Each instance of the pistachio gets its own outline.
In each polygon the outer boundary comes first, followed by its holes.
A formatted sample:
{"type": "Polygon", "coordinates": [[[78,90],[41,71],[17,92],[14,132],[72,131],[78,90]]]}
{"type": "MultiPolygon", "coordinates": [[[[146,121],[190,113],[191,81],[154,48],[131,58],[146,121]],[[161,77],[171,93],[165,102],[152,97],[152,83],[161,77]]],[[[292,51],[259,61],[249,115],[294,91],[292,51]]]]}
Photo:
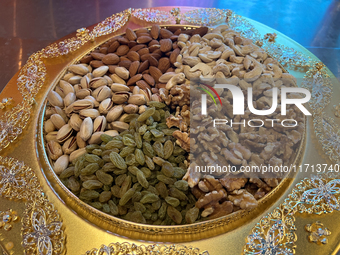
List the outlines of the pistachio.
{"type": "Polygon", "coordinates": [[[120,92],[124,91],[126,92],[130,91],[130,88],[127,86],[123,84],[115,83],[114,82],[111,86],[111,90],[114,92],[120,92]]]}
{"type": "Polygon", "coordinates": [[[66,96],[69,93],[75,93],[74,87],[69,83],[63,80],[60,80],[59,85],[60,87],[63,91],[66,96]]]}
{"type": "Polygon", "coordinates": [[[111,75],[111,78],[114,83],[125,84],[126,84],[126,82],[116,74],[112,74],[114,75],[111,75]]]}
{"type": "Polygon", "coordinates": [[[54,91],[50,91],[47,96],[47,98],[49,102],[52,106],[56,106],[63,107],[64,105],[63,100],[60,95],[56,92],[54,91]]]}
{"type": "Polygon", "coordinates": [[[117,131],[121,132],[127,130],[129,128],[129,124],[127,123],[126,123],[119,121],[115,121],[111,123],[110,124],[111,129],[117,130],[117,131]]]}
{"type": "Polygon", "coordinates": [[[94,121],[93,128],[94,126],[94,132],[103,132],[105,130],[107,122],[106,123],[106,118],[103,116],[98,116],[94,121]]]}
{"type": "Polygon", "coordinates": [[[108,130],[104,132],[106,134],[113,137],[118,135],[119,134],[118,131],[114,130],[108,130]]]}
{"type": "Polygon", "coordinates": [[[68,80],[69,83],[73,85],[79,84],[82,77],[83,76],[75,75],[77,76],[73,76],[69,79],[68,80]]]}
{"type": "Polygon", "coordinates": [[[99,108],[100,115],[101,114],[107,114],[110,109],[112,108],[113,104],[112,100],[110,99],[112,98],[108,98],[104,100],[100,103],[99,108]]]}
{"type": "Polygon", "coordinates": [[[66,122],[68,122],[68,118],[65,113],[60,107],[56,106],[54,106],[54,111],[62,117],[65,121],[66,122]]]}
{"type": "Polygon", "coordinates": [[[115,69],[115,73],[121,78],[125,80],[127,80],[128,79],[130,74],[128,70],[124,67],[116,67],[115,69]]]}
{"type": "Polygon", "coordinates": [[[127,105],[126,105],[123,107],[124,111],[125,112],[129,114],[137,113],[139,108],[138,107],[138,106],[133,104],[129,104],[127,105]]]}
{"type": "Polygon", "coordinates": [[[70,162],[74,162],[74,160],[83,155],[86,153],[86,148],[80,148],[80,149],[73,151],[70,155],[69,160],[70,162]]]}
{"type": "Polygon", "coordinates": [[[56,128],[51,120],[52,119],[47,119],[49,120],[45,121],[44,126],[44,131],[47,133],[53,132],[56,128]]]}
{"type": "Polygon", "coordinates": [[[85,75],[89,72],[88,67],[87,69],[84,65],[80,65],[81,64],[77,65],[73,65],[69,66],[68,70],[76,74],[84,76],[85,75]]]}
{"type": "Polygon", "coordinates": [[[64,102],[65,107],[69,106],[71,104],[76,101],[76,95],[72,92],[71,92],[67,94],[63,100],[64,102]]]}
{"type": "Polygon", "coordinates": [[[135,95],[131,95],[128,101],[129,104],[141,105],[146,104],[147,101],[145,96],[142,94],[133,94],[135,95]]]}
{"type": "Polygon", "coordinates": [[[69,122],[69,124],[72,128],[73,129],[78,132],[80,131],[80,127],[82,123],[82,119],[78,116],[80,115],[74,113],[74,114],[71,115],[69,122]]]}
{"type": "Polygon", "coordinates": [[[106,119],[108,122],[112,122],[116,120],[120,117],[123,112],[123,106],[121,105],[117,105],[110,109],[110,110],[107,114],[106,119]]]}
{"type": "Polygon", "coordinates": [[[95,109],[83,109],[85,110],[81,110],[79,113],[79,116],[82,118],[91,117],[89,118],[94,119],[98,117],[99,115],[99,111],[95,109]]]}
{"type": "Polygon", "coordinates": [[[99,103],[100,102],[110,97],[112,93],[110,88],[106,86],[103,86],[98,88],[93,92],[93,95],[96,99],[99,103]]]}
{"type": "Polygon", "coordinates": [[[62,156],[58,158],[54,164],[54,165],[53,169],[56,174],[58,175],[62,173],[67,167],[69,163],[69,156],[67,155],[62,155],[62,156]]]}
{"type": "Polygon", "coordinates": [[[81,137],[83,141],[87,141],[92,135],[93,131],[93,123],[91,118],[89,117],[88,117],[84,119],[82,124],[80,128],[80,137],[81,137]]]}
{"type": "Polygon", "coordinates": [[[99,88],[99,87],[108,85],[108,83],[107,79],[106,79],[103,77],[99,77],[92,79],[89,84],[89,86],[93,89],[99,88]]]}
{"type": "Polygon", "coordinates": [[[45,137],[47,142],[49,142],[53,140],[56,140],[56,137],[58,132],[56,131],[52,131],[54,132],[49,132],[48,135],[47,133],[45,137]]]}
{"type": "Polygon", "coordinates": [[[100,131],[98,132],[93,133],[91,137],[88,141],[89,144],[100,144],[102,141],[100,137],[100,136],[105,133],[100,131]]]}
{"type": "Polygon", "coordinates": [[[65,120],[58,114],[54,114],[52,115],[51,115],[50,119],[55,127],[59,130],[60,129],[66,124],[65,120]]]}
{"type": "Polygon", "coordinates": [[[78,100],[76,101],[68,107],[67,106],[66,113],[70,107],[71,112],[73,112],[77,113],[81,110],[86,109],[90,109],[94,107],[94,103],[90,100],[88,99],[84,99],[82,100],[78,100]]]}
{"type": "Polygon", "coordinates": [[[91,95],[91,90],[89,89],[80,89],[80,90],[76,92],[76,97],[82,99],[83,99],[87,96],[91,95]]]}
{"type": "Polygon", "coordinates": [[[87,89],[90,88],[90,78],[86,76],[85,76],[83,77],[82,77],[80,81],[80,85],[83,89],[87,89]]]}
{"type": "Polygon", "coordinates": [[[76,141],[77,145],[79,148],[83,148],[86,147],[87,144],[86,141],[83,140],[80,135],[80,132],[78,132],[76,136],[76,141]]]}
{"type": "Polygon", "coordinates": [[[93,96],[88,96],[83,99],[85,99],[89,100],[93,102],[94,107],[98,107],[99,106],[99,102],[97,101],[96,100],[93,96]]]}
{"type": "Polygon", "coordinates": [[[96,77],[101,77],[105,75],[109,69],[109,67],[107,66],[103,66],[99,67],[92,72],[93,76],[96,77]]]}
{"type": "Polygon", "coordinates": [[[73,131],[73,130],[69,124],[67,124],[60,128],[60,129],[57,134],[57,138],[56,136],[58,142],[63,142],[65,141],[72,135],[73,131]]]}
{"type": "Polygon", "coordinates": [[[52,140],[47,143],[47,150],[48,154],[52,160],[57,160],[63,154],[61,145],[55,140],[52,140]]]}
{"type": "Polygon", "coordinates": [[[129,96],[130,94],[127,92],[115,92],[112,97],[112,101],[116,104],[122,104],[126,102],[127,100],[128,102],[129,96]]]}
{"type": "Polygon", "coordinates": [[[74,136],[71,137],[67,140],[65,142],[62,147],[63,152],[66,154],[70,154],[77,149],[76,137],[72,137],[74,136]]]}

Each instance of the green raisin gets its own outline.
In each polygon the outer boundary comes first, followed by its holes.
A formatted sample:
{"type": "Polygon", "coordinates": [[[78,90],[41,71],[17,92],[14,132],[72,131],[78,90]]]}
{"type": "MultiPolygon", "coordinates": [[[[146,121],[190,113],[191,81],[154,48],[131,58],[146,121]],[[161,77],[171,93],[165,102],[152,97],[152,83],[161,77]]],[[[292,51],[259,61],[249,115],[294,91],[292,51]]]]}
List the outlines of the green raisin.
{"type": "Polygon", "coordinates": [[[119,154],[115,152],[111,152],[110,155],[111,162],[118,168],[121,169],[127,169],[127,166],[124,160],[119,154]]]}

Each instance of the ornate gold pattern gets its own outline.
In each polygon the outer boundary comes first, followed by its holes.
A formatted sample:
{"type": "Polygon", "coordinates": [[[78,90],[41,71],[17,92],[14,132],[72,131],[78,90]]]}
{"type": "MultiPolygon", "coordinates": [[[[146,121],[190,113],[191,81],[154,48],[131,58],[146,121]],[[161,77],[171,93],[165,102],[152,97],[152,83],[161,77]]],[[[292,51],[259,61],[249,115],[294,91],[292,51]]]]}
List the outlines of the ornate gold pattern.
{"type": "Polygon", "coordinates": [[[183,13],[180,15],[182,20],[190,24],[204,26],[211,26],[216,25],[224,21],[229,11],[228,9],[205,8],[200,8],[202,9],[197,9],[183,13]]]}
{"type": "Polygon", "coordinates": [[[295,217],[281,207],[277,208],[272,212],[262,218],[260,222],[256,224],[251,233],[247,238],[247,243],[243,254],[293,254],[295,246],[294,243],[297,239],[295,232],[296,228],[294,223],[295,221],[295,217]]]}
{"type": "MultiPolygon", "coordinates": [[[[61,254],[64,249],[64,239],[61,221],[59,215],[41,189],[39,182],[34,172],[22,162],[19,161],[13,158],[4,158],[0,156],[0,197],[24,201],[26,206],[22,219],[22,227],[21,229],[23,240],[22,244],[26,254],[43,254],[52,255],[61,254]]],[[[10,213],[1,214],[5,223],[4,228],[6,227],[6,223],[10,224],[12,222],[18,220],[18,216],[10,210],[10,213]]],[[[7,225],[8,230],[12,227],[7,225]]]]}
{"type": "Polygon", "coordinates": [[[339,163],[340,161],[340,131],[339,127],[335,122],[333,118],[325,116],[325,115],[326,114],[322,113],[319,115],[315,116],[313,122],[315,131],[317,138],[318,138],[323,150],[330,160],[335,163],[339,163]]]}
{"type": "Polygon", "coordinates": [[[172,255],[180,254],[191,255],[210,255],[207,251],[202,252],[197,248],[188,247],[183,245],[165,245],[161,244],[145,245],[138,245],[131,243],[126,242],[122,243],[116,242],[117,243],[112,243],[107,246],[103,245],[98,249],[95,248],[85,253],[85,255],[103,255],[101,254],[110,255],[122,255],[126,254],[137,255],[165,254],[172,255]]]}
{"type": "Polygon", "coordinates": [[[174,18],[169,12],[153,9],[134,9],[131,14],[134,17],[138,19],[146,22],[162,24],[168,24],[173,22],[174,18]]]}
{"type": "Polygon", "coordinates": [[[294,214],[297,213],[320,214],[325,213],[330,213],[336,210],[340,210],[339,200],[340,198],[340,179],[335,178],[338,174],[329,172],[324,174],[312,175],[310,178],[306,178],[297,184],[293,190],[288,196],[283,203],[272,212],[261,218],[261,221],[254,226],[251,233],[247,238],[247,242],[244,248],[244,254],[261,254],[265,251],[270,251],[270,254],[295,254],[295,246],[294,242],[296,241],[294,221],[295,221],[294,214]]]}
{"type": "Polygon", "coordinates": [[[327,244],[328,242],[327,235],[328,237],[331,233],[328,229],[324,227],[324,226],[321,222],[317,221],[311,224],[307,224],[305,227],[305,230],[310,233],[308,236],[308,240],[311,242],[317,243],[319,245],[323,244],[327,244]]]}

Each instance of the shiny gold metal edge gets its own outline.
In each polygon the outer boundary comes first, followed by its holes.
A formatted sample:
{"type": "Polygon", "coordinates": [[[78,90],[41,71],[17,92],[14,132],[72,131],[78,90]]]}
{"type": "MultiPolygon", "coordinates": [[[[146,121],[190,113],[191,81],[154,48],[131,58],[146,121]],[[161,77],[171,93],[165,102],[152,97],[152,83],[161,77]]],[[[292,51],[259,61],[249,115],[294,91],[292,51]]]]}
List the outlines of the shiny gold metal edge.
{"type": "MultiPolygon", "coordinates": [[[[219,235],[230,231],[236,229],[265,211],[286,191],[292,182],[293,176],[286,177],[269,193],[263,198],[259,200],[259,206],[252,210],[241,210],[219,218],[196,223],[188,225],[166,226],[160,226],[134,223],[117,217],[112,216],[98,210],[83,202],[65,187],[54,172],[49,159],[46,153],[43,136],[43,121],[47,101],[46,96],[41,105],[37,126],[37,135],[38,141],[36,145],[39,162],[44,176],[53,192],[58,198],[77,214],[83,218],[103,229],[128,238],[151,241],[170,242],[181,242],[198,240],[219,235]]],[[[71,61],[63,69],[50,85],[47,90],[49,91],[55,87],[67,70],[68,66],[78,61],[84,56],[95,49],[107,40],[125,33],[117,33],[117,31],[104,40],[97,42],[88,49],[80,53],[71,61]]],[[[305,145],[306,128],[302,140],[293,164],[300,163],[305,145]]],[[[171,24],[169,25],[161,25],[161,27],[170,27],[197,28],[201,26],[171,24]]],[[[305,128],[307,126],[305,118],[305,128]]],[[[146,27],[150,30],[151,26],[146,27]]]]}

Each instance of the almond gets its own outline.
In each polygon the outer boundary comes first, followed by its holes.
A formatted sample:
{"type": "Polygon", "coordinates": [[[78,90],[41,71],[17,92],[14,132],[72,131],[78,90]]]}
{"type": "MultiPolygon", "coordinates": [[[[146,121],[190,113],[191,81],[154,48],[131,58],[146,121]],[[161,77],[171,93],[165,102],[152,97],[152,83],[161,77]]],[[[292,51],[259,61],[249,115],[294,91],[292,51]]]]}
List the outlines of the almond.
{"type": "Polygon", "coordinates": [[[144,36],[150,37],[150,34],[148,33],[138,33],[137,36],[137,38],[144,36]]]}
{"type": "Polygon", "coordinates": [[[136,82],[136,85],[141,89],[148,89],[146,88],[151,89],[150,85],[148,84],[143,80],[140,80],[136,82]]]}
{"type": "Polygon", "coordinates": [[[143,48],[137,51],[137,53],[141,56],[145,54],[148,54],[149,53],[149,49],[147,48],[143,48]]]}
{"type": "Polygon", "coordinates": [[[161,39],[160,42],[160,50],[163,52],[167,52],[171,50],[172,48],[172,41],[169,39],[161,39]]]}
{"type": "Polygon", "coordinates": [[[168,68],[170,68],[170,63],[169,58],[164,57],[159,60],[158,69],[163,73],[165,73],[168,68]]]}
{"type": "Polygon", "coordinates": [[[173,37],[173,33],[170,31],[164,28],[163,27],[160,31],[160,34],[163,39],[166,39],[171,37],[172,35],[173,37]]]}
{"type": "Polygon", "coordinates": [[[140,63],[139,61],[135,61],[133,62],[132,62],[129,69],[130,75],[130,76],[134,76],[137,72],[139,68],[140,64],[140,63]]]}
{"type": "Polygon", "coordinates": [[[166,84],[162,83],[157,83],[156,86],[157,89],[165,88],[166,86],[166,84]]]}
{"type": "Polygon", "coordinates": [[[126,36],[129,41],[133,41],[137,39],[137,35],[136,34],[132,29],[128,28],[126,30],[126,36]]]}
{"type": "Polygon", "coordinates": [[[138,73],[142,73],[144,71],[148,68],[149,68],[149,61],[147,60],[143,62],[142,62],[139,67],[138,72],[138,73]]]}
{"type": "Polygon", "coordinates": [[[109,47],[108,50],[109,53],[112,53],[116,51],[120,45],[118,41],[114,41],[109,47]]]}
{"type": "Polygon", "coordinates": [[[143,75],[141,74],[136,74],[127,81],[127,86],[129,86],[133,85],[137,82],[142,79],[143,75]]]}
{"type": "Polygon", "coordinates": [[[119,66],[124,67],[127,69],[129,69],[132,62],[132,61],[128,59],[126,60],[120,61],[118,64],[119,66]]]}
{"type": "Polygon", "coordinates": [[[140,49],[145,48],[146,48],[146,45],[140,44],[139,44],[135,46],[130,49],[130,51],[134,51],[138,52],[140,49]]]}
{"type": "Polygon", "coordinates": [[[142,33],[148,33],[148,30],[145,28],[140,28],[134,32],[137,34],[142,33]]]}
{"type": "Polygon", "coordinates": [[[122,56],[127,54],[130,49],[129,48],[127,45],[120,45],[117,49],[116,55],[117,54],[118,56],[122,56]]]}
{"type": "Polygon", "coordinates": [[[137,42],[135,41],[130,41],[128,44],[128,46],[130,49],[137,45],[137,42]]]}
{"type": "Polygon", "coordinates": [[[127,57],[132,61],[138,61],[140,60],[140,56],[139,55],[136,51],[131,51],[131,50],[127,53],[127,57]]]}
{"type": "Polygon", "coordinates": [[[151,75],[147,74],[143,74],[143,78],[150,86],[154,86],[155,85],[155,81],[153,77],[151,75]]]}
{"type": "Polygon", "coordinates": [[[92,60],[93,60],[92,56],[90,55],[86,55],[88,56],[84,56],[80,61],[80,63],[88,63],[92,60]]]}
{"type": "Polygon", "coordinates": [[[149,54],[147,57],[148,62],[149,60],[149,65],[152,66],[158,66],[158,60],[156,58],[149,54]]]}
{"type": "Polygon", "coordinates": [[[137,43],[143,44],[148,43],[153,39],[149,36],[142,36],[137,38],[137,43]]]}
{"type": "Polygon", "coordinates": [[[102,60],[102,59],[105,55],[106,54],[98,53],[93,52],[92,54],[91,52],[91,55],[94,59],[98,60],[102,60]]]}
{"type": "Polygon", "coordinates": [[[114,65],[118,63],[120,59],[119,58],[116,54],[112,53],[110,53],[106,55],[102,58],[102,62],[107,65],[114,65]]]}
{"type": "Polygon", "coordinates": [[[177,58],[180,52],[180,50],[181,49],[177,48],[173,50],[171,54],[169,59],[171,64],[174,64],[177,60],[177,58]]]}
{"type": "Polygon", "coordinates": [[[123,37],[119,38],[118,37],[118,41],[121,45],[124,44],[122,45],[126,45],[130,42],[129,41],[127,38],[123,37]]]}
{"type": "Polygon", "coordinates": [[[108,52],[108,47],[101,47],[99,51],[101,53],[105,54],[105,56],[108,52]]]}
{"type": "Polygon", "coordinates": [[[152,66],[150,66],[149,71],[150,74],[154,79],[157,84],[159,80],[160,75],[161,76],[162,76],[162,72],[156,67],[152,66]]]}
{"type": "Polygon", "coordinates": [[[149,52],[151,52],[152,53],[160,48],[160,45],[158,44],[156,44],[149,47],[149,52]]]}
{"type": "Polygon", "coordinates": [[[157,39],[159,36],[160,30],[160,26],[158,25],[153,25],[151,29],[150,34],[153,39],[157,39]]]}
{"type": "Polygon", "coordinates": [[[97,68],[104,65],[104,63],[102,61],[98,60],[92,60],[90,63],[90,64],[93,68],[97,68]]]}
{"type": "Polygon", "coordinates": [[[157,45],[155,44],[159,45],[159,44],[158,40],[154,40],[150,41],[148,45],[149,47],[153,45],[157,45]]]}

